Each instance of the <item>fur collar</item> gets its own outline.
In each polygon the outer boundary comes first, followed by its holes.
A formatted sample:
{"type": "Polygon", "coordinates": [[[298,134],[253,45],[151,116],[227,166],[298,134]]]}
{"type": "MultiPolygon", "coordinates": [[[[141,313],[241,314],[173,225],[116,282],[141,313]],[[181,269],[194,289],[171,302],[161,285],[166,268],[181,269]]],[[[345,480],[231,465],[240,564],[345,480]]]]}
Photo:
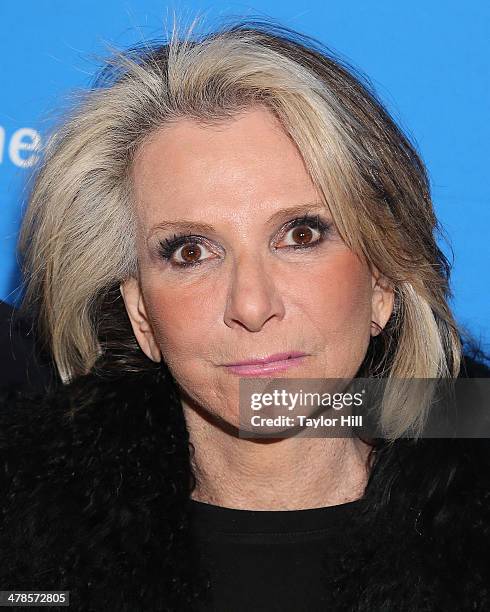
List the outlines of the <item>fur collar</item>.
{"type": "MultiPolygon", "coordinates": [[[[196,601],[213,596],[205,577],[200,575],[189,532],[189,493],[192,480],[187,431],[172,379],[161,369],[156,373],[122,375],[106,379],[90,375],[41,399],[13,392],[5,393],[0,408],[0,582],[3,588],[69,590],[73,608],[86,611],[192,610],[196,601]]],[[[399,440],[394,446],[380,445],[366,491],[364,509],[354,528],[354,546],[347,548],[343,557],[326,561],[325,578],[329,583],[333,610],[368,611],[490,610],[490,564],[487,557],[490,543],[489,440],[399,440]]]]}

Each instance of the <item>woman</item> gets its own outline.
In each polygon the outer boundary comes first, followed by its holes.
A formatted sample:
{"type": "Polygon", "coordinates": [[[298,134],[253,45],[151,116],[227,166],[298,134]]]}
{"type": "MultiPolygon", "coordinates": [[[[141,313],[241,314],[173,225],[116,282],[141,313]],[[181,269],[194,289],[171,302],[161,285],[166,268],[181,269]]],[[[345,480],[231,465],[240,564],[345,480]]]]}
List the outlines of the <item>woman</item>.
{"type": "Polygon", "coordinates": [[[256,441],[239,436],[239,379],[283,378],[352,379],[357,377],[454,378],[461,374],[461,335],[449,307],[449,264],[435,242],[436,227],[425,169],[414,149],[364,83],[313,40],[272,24],[246,21],[198,38],[173,36],[169,44],[130,51],[109,62],[92,89],[53,134],[33,185],[20,243],[25,262],[26,304],[37,312],[40,333],[48,344],[66,386],[43,399],[8,396],[2,413],[2,506],[0,583],[3,589],[70,590],[70,603],[76,610],[483,610],[489,607],[488,447],[483,440],[421,440],[424,404],[383,405],[380,417],[381,439],[285,437],[256,441]]]}

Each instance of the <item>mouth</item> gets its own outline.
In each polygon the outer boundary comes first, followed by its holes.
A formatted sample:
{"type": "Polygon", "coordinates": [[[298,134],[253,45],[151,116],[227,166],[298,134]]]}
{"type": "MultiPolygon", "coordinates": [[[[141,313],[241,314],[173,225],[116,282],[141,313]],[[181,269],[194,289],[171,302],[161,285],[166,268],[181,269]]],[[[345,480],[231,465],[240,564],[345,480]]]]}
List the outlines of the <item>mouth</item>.
{"type": "Polygon", "coordinates": [[[302,352],[294,351],[295,352],[279,353],[260,358],[256,358],[240,362],[224,364],[228,371],[240,376],[262,376],[272,374],[294,367],[303,362],[308,355],[302,352]]]}

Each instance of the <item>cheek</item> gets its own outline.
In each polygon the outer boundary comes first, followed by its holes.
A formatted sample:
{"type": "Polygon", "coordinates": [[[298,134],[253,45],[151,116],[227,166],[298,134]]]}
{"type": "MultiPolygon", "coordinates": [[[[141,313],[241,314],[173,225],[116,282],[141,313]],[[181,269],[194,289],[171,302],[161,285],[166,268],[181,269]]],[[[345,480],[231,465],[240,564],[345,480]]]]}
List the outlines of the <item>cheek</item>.
{"type": "Polygon", "coordinates": [[[370,333],[372,286],[370,270],[349,250],[345,249],[338,252],[327,261],[311,268],[308,277],[307,289],[303,284],[303,291],[297,293],[299,299],[303,299],[303,308],[308,314],[310,319],[325,342],[325,346],[338,351],[343,347],[363,346],[369,341],[370,333]]]}
{"type": "Polygon", "coordinates": [[[212,292],[206,291],[196,286],[166,286],[158,282],[148,282],[144,288],[145,300],[157,343],[162,351],[164,360],[177,362],[184,357],[189,358],[198,352],[202,354],[202,348],[200,344],[206,339],[206,332],[211,328],[212,314],[212,292]]]}
{"type": "Polygon", "coordinates": [[[191,285],[177,284],[173,286],[156,281],[153,285],[149,283],[144,287],[145,301],[156,341],[161,350],[163,359],[177,381],[197,403],[212,412],[219,406],[225,406],[233,396],[227,385],[223,385],[212,364],[217,352],[213,346],[218,313],[216,295],[213,285],[204,283],[191,285]]]}

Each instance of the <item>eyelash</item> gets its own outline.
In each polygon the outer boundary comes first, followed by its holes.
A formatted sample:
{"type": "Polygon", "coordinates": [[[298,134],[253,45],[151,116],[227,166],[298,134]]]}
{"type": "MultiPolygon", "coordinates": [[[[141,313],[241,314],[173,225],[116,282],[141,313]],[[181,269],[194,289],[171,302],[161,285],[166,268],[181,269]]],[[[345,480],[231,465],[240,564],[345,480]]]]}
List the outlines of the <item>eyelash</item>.
{"type": "MultiPolygon", "coordinates": [[[[293,219],[286,224],[283,230],[283,234],[287,234],[288,231],[297,227],[306,226],[317,230],[320,234],[317,240],[310,244],[300,245],[288,245],[280,248],[296,249],[307,249],[317,247],[323,242],[331,228],[331,224],[324,221],[317,215],[307,215],[293,219]]],[[[202,244],[206,241],[203,237],[190,234],[185,234],[175,235],[171,238],[160,241],[159,246],[159,254],[165,261],[170,261],[176,250],[180,247],[189,244],[202,244]]],[[[184,268],[195,267],[204,262],[201,261],[190,263],[173,262],[173,265],[179,268],[184,268]]]]}

